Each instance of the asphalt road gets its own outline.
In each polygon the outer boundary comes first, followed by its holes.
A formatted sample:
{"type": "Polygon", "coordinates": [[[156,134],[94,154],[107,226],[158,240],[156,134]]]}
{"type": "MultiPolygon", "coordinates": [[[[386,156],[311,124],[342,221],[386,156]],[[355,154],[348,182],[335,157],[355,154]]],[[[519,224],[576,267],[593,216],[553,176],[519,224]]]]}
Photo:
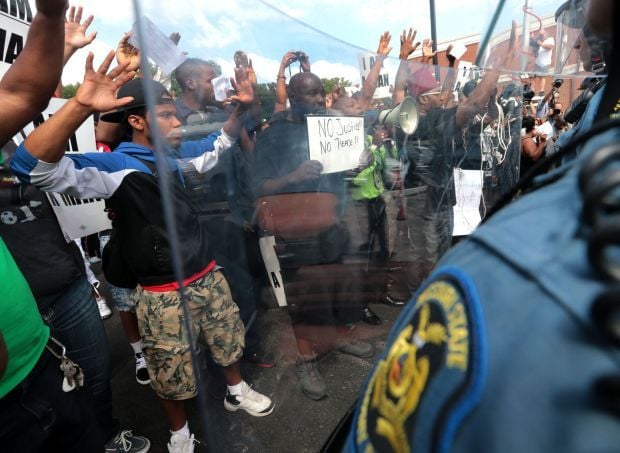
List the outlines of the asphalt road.
{"type": "MultiPolygon", "coordinates": [[[[206,401],[205,411],[209,433],[203,432],[197,397],[187,403],[190,428],[200,442],[196,448],[196,452],[317,452],[356,400],[361,386],[375,359],[363,359],[326,350],[319,363],[319,368],[327,383],[328,397],[320,401],[314,401],[305,396],[298,387],[294,364],[296,355],[295,343],[287,310],[273,305],[261,314],[268,349],[277,355],[279,363],[272,369],[263,369],[249,363],[242,364],[245,379],[260,391],[269,395],[276,403],[275,411],[268,417],[256,418],[240,412],[231,413],[224,409],[222,400],[214,398],[209,390],[205,391],[206,401]]],[[[136,383],[133,354],[122,329],[118,313],[114,312],[113,316],[104,322],[110,343],[115,414],[120,420],[123,429],[132,429],[134,433],[150,438],[153,453],[165,452],[169,434],[163,413],[151,388],[136,383]]],[[[385,321],[381,326],[372,326],[361,323],[354,329],[354,337],[370,342],[377,352],[382,349],[392,324],[401,309],[379,304],[370,305],[385,321]]]]}

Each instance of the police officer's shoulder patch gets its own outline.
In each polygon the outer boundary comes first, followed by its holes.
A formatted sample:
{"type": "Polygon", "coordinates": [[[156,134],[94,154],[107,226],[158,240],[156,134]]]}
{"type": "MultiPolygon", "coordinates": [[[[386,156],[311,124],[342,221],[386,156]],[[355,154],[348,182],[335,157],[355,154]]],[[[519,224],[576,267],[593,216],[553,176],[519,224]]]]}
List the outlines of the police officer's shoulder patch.
{"type": "Polygon", "coordinates": [[[414,452],[449,451],[458,428],[466,416],[480,400],[486,380],[487,364],[486,340],[482,312],[476,290],[469,278],[456,268],[444,268],[435,273],[413,298],[398,319],[385,348],[367,381],[360,399],[348,444],[348,450],[362,452],[383,451],[414,452]]]}

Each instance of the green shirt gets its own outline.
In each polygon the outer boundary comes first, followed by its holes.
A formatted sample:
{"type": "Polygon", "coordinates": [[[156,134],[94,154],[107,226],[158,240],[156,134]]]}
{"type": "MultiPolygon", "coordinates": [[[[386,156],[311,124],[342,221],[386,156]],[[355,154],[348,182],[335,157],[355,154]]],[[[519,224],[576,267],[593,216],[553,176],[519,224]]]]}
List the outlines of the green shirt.
{"type": "Polygon", "coordinates": [[[34,298],[28,285],[1,238],[0,239],[0,332],[3,336],[8,353],[8,362],[7,367],[0,381],[0,399],[12,390],[31,372],[41,355],[49,337],[49,329],[43,322],[34,298]]]}
{"type": "Polygon", "coordinates": [[[382,176],[385,164],[386,154],[386,150],[384,146],[376,147],[372,142],[372,136],[366,136],[366,146],[372,153],[373,158],[372,163],[358,174],[353,181],[355,187],[352,194],[353,200],[371,200],[380,196],[385,191],[382,176]]]}

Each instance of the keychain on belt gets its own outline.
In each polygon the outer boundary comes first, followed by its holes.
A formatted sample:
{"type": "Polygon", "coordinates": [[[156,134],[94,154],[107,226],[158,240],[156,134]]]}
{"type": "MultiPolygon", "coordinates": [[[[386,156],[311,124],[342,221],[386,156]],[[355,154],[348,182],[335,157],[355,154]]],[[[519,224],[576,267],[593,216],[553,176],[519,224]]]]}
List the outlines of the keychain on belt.
{"type": "Polygon", "coordinates": [[[51,335],[48,342],[45,347],[50,353],[60,361],[60,369],[64,375],[62,386],[62,390],[65,392],[69,392],[84,385],[84,373],[80,367],[66,356],[66,350],[65,346],[53,337],[51,335]],[[52,343],[60,349],[60,353],[56,352],[50,345],[52,343]]]}

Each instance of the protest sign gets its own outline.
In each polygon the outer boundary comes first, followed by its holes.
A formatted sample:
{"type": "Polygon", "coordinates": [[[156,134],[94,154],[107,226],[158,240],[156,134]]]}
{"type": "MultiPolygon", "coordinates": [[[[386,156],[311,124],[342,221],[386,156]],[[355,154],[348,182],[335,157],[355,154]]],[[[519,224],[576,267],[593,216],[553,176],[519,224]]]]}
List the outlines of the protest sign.
{"type": "Polygon", "coordinates": [[[470,234],[481,222],[481,218],[479,209],[482,193],[482,172],[479,170],[463,170],[459,168],[454,169],[454,179],[457,204],[453,207],[454,217],[454,225],[453,236],[461,236],[470,234]]]}
{"type": "Polygon", "coordinates": [[[358,166],[360,156],[364,149],[364,117],[344,116],[318,116],[308,115],[307,120],[307,126],[309,150],[309,159],[321,162],[324,174],[350,170],[358,166]]]}
{"type": "MultiPolygon", "coordinates": [[[[111,224],[104,211],[105,205],[103,201],[96,199],[81,200],[67,195],[48,193],[48,197],[66,240],[68,241],[99,232],[111,228],[111,224]]],[[[91,152],[96,150],[94,123],[91,115],[74,133],[66,144],[65,154],[91,152]]],[[[14,142],[20,144],[24,141],[28,134],[58,111],[68,100],[55,98],[50,100],[48,107],[14,137],[14,142]]]]}
{"type": "MultiPolygon", "coordinates": [[[[375,99],[380,98],[391,97],[390,88],[390,77],[384,65],[380,72],[377,82],[377,86],[373,96],[375,99]]],[[[376,60],[377,55],[373,53],[360,53],[358,56],[358,60],[360,71],[361,80],[363,85],[368,75],[376,60]]]]}
{"type": "Polygon", "coordinates": [[[4,76],[23,48],[33,15],[28,0],[0,0],[0,77],[4,76]]]}

